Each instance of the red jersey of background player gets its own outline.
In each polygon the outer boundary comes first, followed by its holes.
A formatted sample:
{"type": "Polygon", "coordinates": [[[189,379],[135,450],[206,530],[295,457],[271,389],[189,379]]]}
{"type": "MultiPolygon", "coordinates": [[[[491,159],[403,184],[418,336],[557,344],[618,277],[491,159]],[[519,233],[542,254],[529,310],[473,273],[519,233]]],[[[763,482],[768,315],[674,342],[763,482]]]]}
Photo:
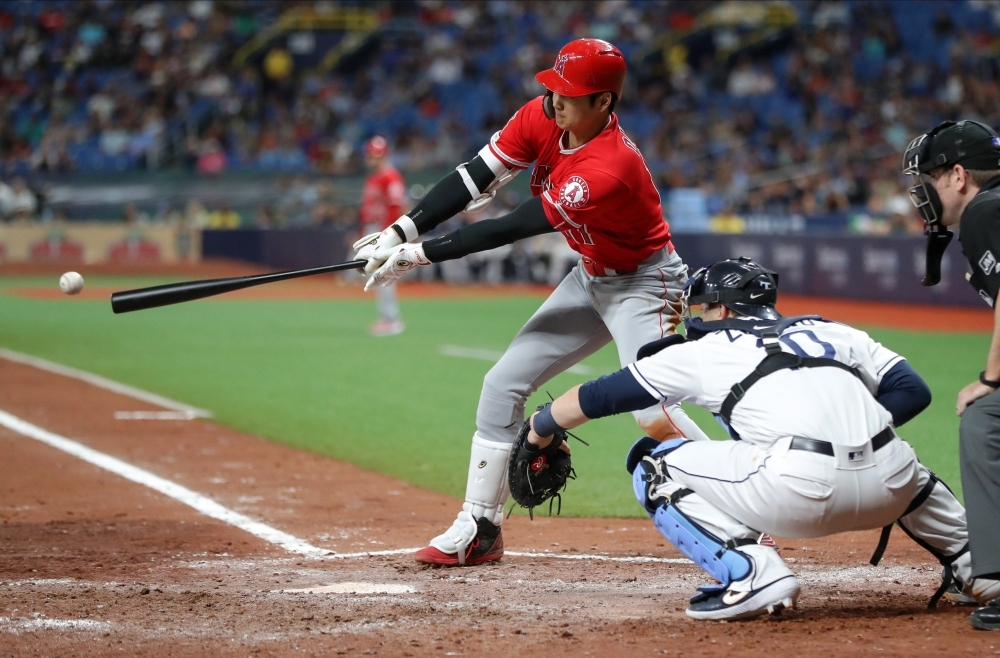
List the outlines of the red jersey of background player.
{"type": "Polygon", "coordinates": [[[403,207],[405,199],[405,182],[399,171],[386,162],[380,168],[369,175],[366,179],[363,186],[360,210],[360,219],[363,227],[375,225],[378,231],[384,230],[403,214],[403,207]]]}
{"type": "Polygon", "coordinates": [[[491,139],[489,147],[493,154],[507,165],[524,169],[535,163],[530,183],[532,195],[542,195],[544,212],[553,227],[563,233],[572,248],[602,266],[620,271],[630,271],[656,251],[671,243],[669,228],[663,217],[660,197],[649,171],[638,149],[619,127],[617,116],[612,114],[605,129],[590,141],[574,149],[567,148],[568,135],[544,114],[541,96],[524,105],[491,139]]]}

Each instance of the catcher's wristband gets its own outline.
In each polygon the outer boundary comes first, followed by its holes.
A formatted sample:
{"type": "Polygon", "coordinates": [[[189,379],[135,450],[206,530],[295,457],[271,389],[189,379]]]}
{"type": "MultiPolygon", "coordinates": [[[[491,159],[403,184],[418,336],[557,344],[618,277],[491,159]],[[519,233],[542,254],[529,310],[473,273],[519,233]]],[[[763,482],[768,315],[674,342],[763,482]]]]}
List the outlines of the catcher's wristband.
{"type": "Polygon", "coordinates": [[[532,427],[536,434],[542,437],[551,436],[559,432],[565,432],[565,428],[561,427],[554,419],[552,415],[552,404],[547,404],[535,414],[532,420],[532,427]]]}
{"type": "Polygon", "coordinates": [[[1000,388],[1000,380],[989,380],[985,378],[985,370],[980,373],[979,379],[980,383],[994,389],[1000,388]]]}

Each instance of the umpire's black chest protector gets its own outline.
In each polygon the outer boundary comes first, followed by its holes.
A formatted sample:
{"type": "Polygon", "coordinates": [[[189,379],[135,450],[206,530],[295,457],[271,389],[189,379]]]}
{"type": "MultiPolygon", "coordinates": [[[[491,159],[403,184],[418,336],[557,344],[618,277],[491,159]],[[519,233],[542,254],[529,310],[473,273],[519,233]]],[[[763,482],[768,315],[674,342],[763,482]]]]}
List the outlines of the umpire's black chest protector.
{"type": "Polygon", "coordinates": [[[968,280],[988,305],[993,306],[1000,288],[1000,176],[987,182],[965,209],[960,222],[959,240],[964,254],[969,263],[971,270],[968,280]]]}

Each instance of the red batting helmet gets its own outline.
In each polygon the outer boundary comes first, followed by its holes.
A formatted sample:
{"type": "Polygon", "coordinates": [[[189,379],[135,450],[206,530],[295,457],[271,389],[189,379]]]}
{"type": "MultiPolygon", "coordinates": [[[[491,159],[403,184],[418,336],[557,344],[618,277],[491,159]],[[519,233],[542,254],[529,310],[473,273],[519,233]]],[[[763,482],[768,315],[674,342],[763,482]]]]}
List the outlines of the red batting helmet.
{"type": "Polygon", "coordinates": [[[387,141],[383,137],[376,135],[365,142],[364,147],[364,156],[377,158],[387,155],[389,148],[387,141]]]}
{"type": "Polygon", "coordinates": [[[538,73],[535,77],[546,89],[562,96],[574,97],[608,91],[621,98],[626,74],[626,61],[620,50],[608,42],[597,39],[578,39],[567,44],[560,50],[553,68],[538,73]]]}

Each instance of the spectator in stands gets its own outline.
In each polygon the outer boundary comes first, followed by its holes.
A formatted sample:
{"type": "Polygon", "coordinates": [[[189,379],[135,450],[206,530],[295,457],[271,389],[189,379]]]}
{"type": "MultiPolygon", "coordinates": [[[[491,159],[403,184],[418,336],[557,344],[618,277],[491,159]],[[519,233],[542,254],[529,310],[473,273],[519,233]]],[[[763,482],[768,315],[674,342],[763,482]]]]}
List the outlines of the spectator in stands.
{"type": "Polygon", "coordinates": [[[736,234],[743,233],[746,228],[746,224],[745,220],[735,213],[732,207],[726,205],[719,213],[710,219],[709,226],[711,232],[716,233],[723,233],[736,234]]]}
{"type": "Polygon", "coordinates": [[[241,223],[240,215],[230,207],[228,203],[224,203],[217,209],[209,214],[207,228],[212,229],[236,229],[240,227],[241,223]]]}
{"type": "Polygon", "coordinates": [[[124,206],[122,220],[126,225],[135,226],[148,223],[150,218],[148,214],[143,211],[140,211],[135,203],[129,203],[124,206]]]}
{"type": "Polygon", "coordinates": [[[9,187],[0,181],[0,218],[24,221],[35,218],[38,210],[38,201],[36,195],[27,185],[23,177],[14,177],[9,187]]]}
{"type": "Polygon", "coordinates": [[[930,121],[963,114],[1000,124],[1000,69],[995,62],[994,43],[1000,35],[1000,13],[981,3],[794,3],[795,25],[752,23],[759,5],[748,0],[738,22],[728,21],[717,3],[617,2],[385,4],[379,47],[332,71],[306,75],[295,50],[273,42],[244,60],[234,55],[266,27],[312,3],[135,2],[104,0],[94,3],[5,3],[2,10],[13,25],[0,31],[0,159],[5,172],[87,170],[171,167],[217,173],[237,168],[340,174],[360,171],[357,151],[365,136],[380,130],[394,146],[404,170],[452,162],[492,133],[525,92],[539,91],[530,75],[552,56],[546,50],[578,33],[610,37],[623,44],[642,81],[618,106],[620,123],[648,157],[654,176],[672,178],[671,190],[703,189],[744,214],[845,213],[868,203],[865,181],[887,153],[897,158],[909,135],[930,121]],[[788,179],[787,186],[768,186],[767,181],[788,179]],[[698,12],[714,12],[710,20],[698,20],[698,12]],[[934,39],[913,39],[924,30],[934,39]]]}

